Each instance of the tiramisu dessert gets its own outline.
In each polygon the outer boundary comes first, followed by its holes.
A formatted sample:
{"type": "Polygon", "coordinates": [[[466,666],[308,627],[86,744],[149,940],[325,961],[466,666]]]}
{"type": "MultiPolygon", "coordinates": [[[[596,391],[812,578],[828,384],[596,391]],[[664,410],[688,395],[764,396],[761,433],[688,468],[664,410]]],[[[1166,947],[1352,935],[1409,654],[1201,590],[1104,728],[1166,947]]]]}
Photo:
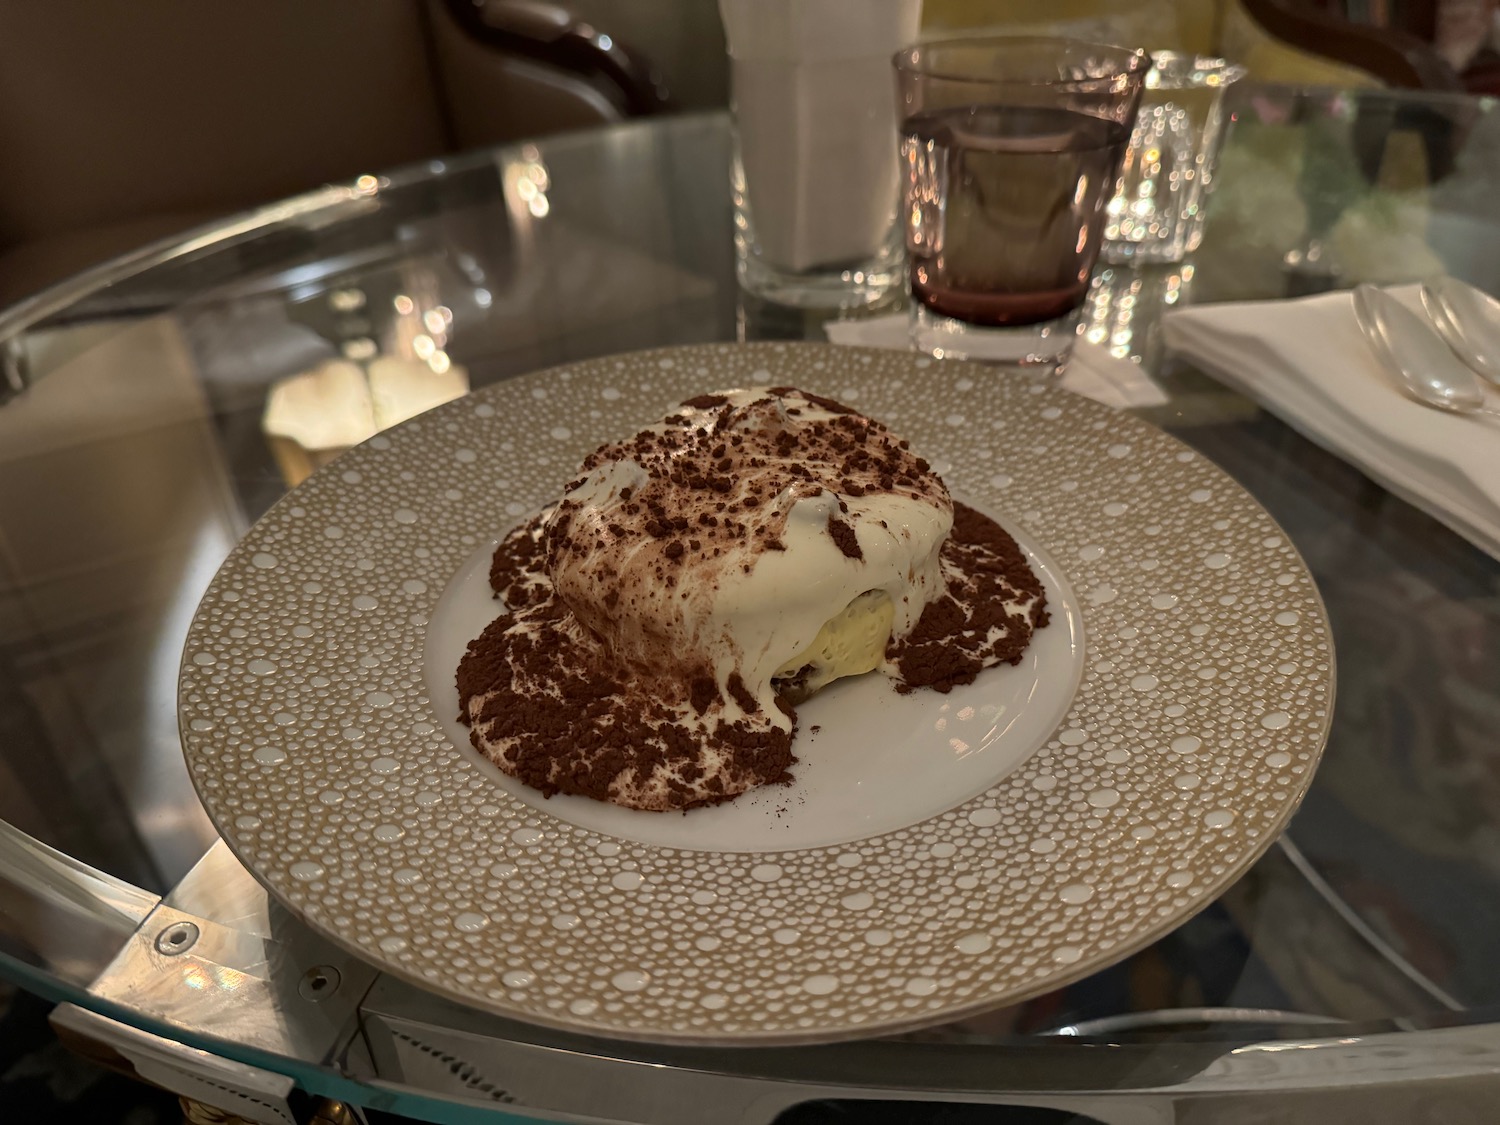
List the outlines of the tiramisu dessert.
{"type": "Polygon", "coordinates": [[[494,555],[490,583],[509,609],[470,644],[456,674],[461,705],[475,747],[504,771],[545,794],[577,794],[644,810],[682,810],[726,800],[758,785],[789,781],[797,704],[837,678],[880,670],[903,692],[924,687],[946,692],[992,665],[1018,662],[1033,633],[1047,622],[1044,590],[1012,538],[989,518],[954,502],[930,466],[884,426],[832,400],[787,387],[736,390],[689,399],[663,421],[625,441],[606,445],[591,454],[558,503],[508,534],[494,555]]]}

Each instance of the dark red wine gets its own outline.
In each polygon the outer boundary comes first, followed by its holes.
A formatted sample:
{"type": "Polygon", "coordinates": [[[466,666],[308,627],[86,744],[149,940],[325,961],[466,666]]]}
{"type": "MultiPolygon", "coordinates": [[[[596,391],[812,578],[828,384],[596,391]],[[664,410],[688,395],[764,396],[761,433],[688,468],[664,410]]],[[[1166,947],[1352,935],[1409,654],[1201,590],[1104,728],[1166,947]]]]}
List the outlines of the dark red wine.
{"type": "Polygon", "coordinates": [[[1101,242],[1105,205],[1112,196],[1121,160],[1129,141],[1129,129],[1118,123],[1057,108],[976,105],[921,113],[904,121],[902,147],[907,245],[913,296],[933,312],[977,325],[1007,327],[1041,323],[1064,315],[1081,306],[1101,242]]]}

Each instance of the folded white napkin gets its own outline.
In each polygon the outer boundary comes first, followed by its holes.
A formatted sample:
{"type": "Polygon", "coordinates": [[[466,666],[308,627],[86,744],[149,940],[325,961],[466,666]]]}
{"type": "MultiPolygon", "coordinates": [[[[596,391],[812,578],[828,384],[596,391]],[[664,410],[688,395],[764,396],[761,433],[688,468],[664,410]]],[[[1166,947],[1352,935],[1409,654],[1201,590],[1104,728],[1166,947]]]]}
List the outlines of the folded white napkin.
{"type": "MultiPolygon", "coordinates": [[[[1168,401],[1166,394],[1135,362],[1110,355],[1105,349],[1085,341],[1078,341],[1059,381],[1062,387],[1110,406],[1123,409],[1160,405],[1168,401]]],[[[907,350],[911,348],[908,314],[902,313],[856,320],[831,321],[824,328],[832,343],[907,350]]]]}
{"type": "MultiPolygon", "coordinates": [[[[1490,554],[1500,558],[1500,419],[1453,415],[1414,402],[1399,391],[1358,328],[1350,293],[1340,292],[1293,300],[1206,305],[1169,312],[1161,319],[1166,347],[1269,410],[1314,442],[1342,457],[1394,494],[1424,510],[1490,554]]],[[[1417,286],[1391,290],[1403,302],[1420,311],[1417,286]]]]}

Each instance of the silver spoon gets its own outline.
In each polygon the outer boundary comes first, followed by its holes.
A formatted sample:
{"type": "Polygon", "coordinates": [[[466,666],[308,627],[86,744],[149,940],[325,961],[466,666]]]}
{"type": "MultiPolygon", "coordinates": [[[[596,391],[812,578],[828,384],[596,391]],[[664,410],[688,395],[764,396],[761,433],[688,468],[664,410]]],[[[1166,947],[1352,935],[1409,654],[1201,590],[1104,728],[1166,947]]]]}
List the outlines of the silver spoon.
{"type": "Polygon", "coordinates": [[[1455,413],[1500,416],[1500,410],[1487,406],[1478,375],[1458,358],[1434,329],[1421,316],[1375,285],[1362,284],[1354,290],[1353,301],[1356,317],[1369,343],[1408,396],[1427,405],[1455,413]]]}
{"type": "Polygon", "coordinates": [[[1423,283],[1420,290],[1423,307],[1439,333],[1453,350],[1473,369],[1493,383],[1500,385],[1500,301],[1464,282],[1446,276],[1423,283]]]}

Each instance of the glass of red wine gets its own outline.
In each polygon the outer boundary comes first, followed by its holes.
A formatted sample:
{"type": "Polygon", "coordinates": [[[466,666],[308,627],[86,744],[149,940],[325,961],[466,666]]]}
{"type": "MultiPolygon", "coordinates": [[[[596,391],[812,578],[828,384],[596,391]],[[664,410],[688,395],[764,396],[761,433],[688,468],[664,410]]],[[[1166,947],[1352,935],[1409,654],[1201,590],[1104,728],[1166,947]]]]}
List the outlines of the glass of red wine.
{"type": "Polygon", "coordinates": [[[911,295],[911,331],[914,347],[932,355],[1059,370],[1071,351],[1093,268],[1103,241],[1107,205],[1114,194],[1151,59],[1143,50],[1047,37],[974,37],[921,43],[896,54],[903,215],[911,295]]]}

